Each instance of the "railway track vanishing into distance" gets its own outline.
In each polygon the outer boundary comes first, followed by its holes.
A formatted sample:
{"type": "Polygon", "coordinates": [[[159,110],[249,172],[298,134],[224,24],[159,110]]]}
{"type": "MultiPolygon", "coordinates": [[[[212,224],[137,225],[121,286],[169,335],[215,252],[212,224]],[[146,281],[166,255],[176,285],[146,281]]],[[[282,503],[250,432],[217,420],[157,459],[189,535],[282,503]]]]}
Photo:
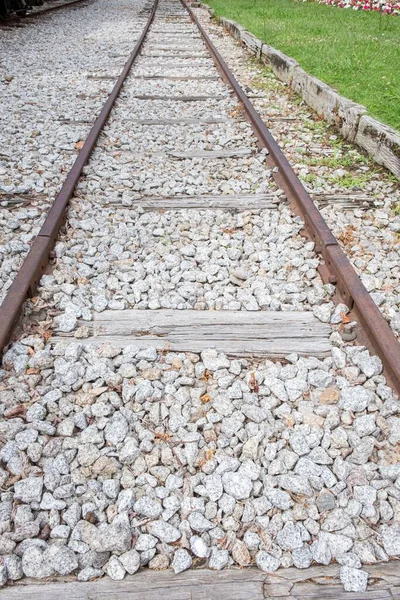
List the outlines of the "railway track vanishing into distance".
{"type": "MultiPolygon", "coordinates": [[[[346,414],[342,423],[350,427],[347,414],[361,412],[376,404],[372,389],[330,374],[329,368],[345,369],[349,358],[358,352],[351,339],[341,341],[342,328],[356,320],[357,341],[381,358],[388,383],[400,393],[400,350],[398,341],[263,121],[185,0],[158,0],[146,8],[147,22],[120,74],[96,75],[99,80],[112,78],[116,81],[0,307],[0,351],[4,351],[5,368],[16,373],[12,382],[23,381],[20,404],[5,406],[7,440],[24,430],[23,418],[51,439],[69,440],[76,452],[64,474],[65,486],[85,488],[84,477],[112,481],[105,492],[117,508],[119,480],[112,477],[124,464],[146,492],[128,509],[94,507],[82,517],[79,542],[98,554],[101,546],[112,554],[106,570],[115,580],[156,559],[162,569],[171,562],[177,573],[193,562],[185,548],[217,570],[234,562],[245,567],[253,561],[251,542],[244,544],[247,515],[233,532],[221,530],[222,510],[231,515],[240,510],[219,507],[220,497],[259,501],[252,519],[261,519],[269,509],[284,510],[301,504],[300,497],[318,497],[344,482],[326,466],[355,454],[345,477],[357,470],[352,486],[368,488],[368,480],[358,472],[374,451],[366,449],[363,437],[341,456],[341,441],[328,455],[316,433],[335,402],[346,414]],[[157,554],[154,545],[134,555],[127,529],[132,528],[137,539],[148,535],[166,546],[157,554]],[[299,454],[291,467],[274,464],[280,441],[299,454]],[[172,500],[162,507],[170,516],[162,522],[160,504],[165,495],[150,497],[149,489],[167,481],[172,500]],[[323,399],[313,415],[303,405],[299,423],[287,407],[292,403],[314,404],[317,392],[323,399]],[[317,319],[315,312],[333,298],[337,305],[331,318],[317,319]],[[169,459],[159,467],[157,442],[169,459]],[[315,474],[304,457],[311,452],[315,460],[315,474]],[[124,124],[123,105],[130,110],[129,128],[124,124]],[[47,394],[46,408],[39,408],[39,395],[47,394]],[[284,496],[275,498],[274,476],[284,496]],[[212,549],[204,550],[200,536],[206,536],[212,549]],[[209,498],[207,510],[199,508],[203,497],[209,498]],[[76,396],[80,410],[73,409],[72,396],[76,396]],[[28,387],[36,400],[26,401],[28,387]],[[64,394],[63,414],[57,411],[64,394]],[[261,445],[267,458],[259,458],[261,445]],[[183,546],[175,553],[177,539],[183,546]],[[128,436],[131,447],[122,446],[128,436]],[[266,498],[265,511],[259,498],[266,498]]],[[[316,559],[309,548],[324,543],[326,564],[340,556],[348,537],[332,540],[341,527],[331,519],[323,532],[328,539],[318,540],[318,530],[289,522],[271,536],[282,537],[282,552],[259,549],[254,560],[267,573],[291,564],[287,553],[301,549],[293,563],[301,568],[316,559]],[[294,546],[279,532],[296,538],[294,546]]],[[[30,573],[30,557],[22,556],[23,573],[41,578],[76,571],[79,561],[68,546],[70,571],[62,571],[54,551],[48,567],[45,544],[39,551],[40,574],[30,573]]],[[[16,498],[39,509],[43,483],[38,458],[31,461],[39,492],[25,488],[34,478],[16,477],[16,498]]],[[[361,351],[368,364],[364,380],[381,375],[380,361],[365,351],[361,351]]],[[[387,556],[396,555],[391,550],[390,517],[380,533],[387,556]]],[[[59,522],[66,506],[70,507],[76,490],[59,503],[59,522]]],[[[122,476],[124,493],[134,486],[126,471],[122,476]]],[[[103,568],[80,564],[97,577],[103,568]]],[[[56,484],[47,488],[47,501],[61,483],[56,484]]],[[[381,377],[381,394],[392,395],[381,377]]],[[[334,503],[330,508],[340,521],[340,507],[334,503]]],[[[380,452],[392,456],[381,439],[380,452]]],[[[395,479],[388,467],[380,476],[395,479]]],[[[69,528],[74,531],[79,523],[72,519],[69,528]]]]}

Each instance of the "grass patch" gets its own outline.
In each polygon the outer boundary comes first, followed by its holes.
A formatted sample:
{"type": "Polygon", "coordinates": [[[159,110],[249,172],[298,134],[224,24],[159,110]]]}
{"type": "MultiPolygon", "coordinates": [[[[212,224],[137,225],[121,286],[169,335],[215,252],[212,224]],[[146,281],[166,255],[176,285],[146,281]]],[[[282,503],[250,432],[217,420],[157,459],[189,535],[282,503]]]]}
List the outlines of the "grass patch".
{"type": "Polygon", "coordinates": [[[356,11],[312,3],[289,0],[207,0],[208,4],[215,9],[217,15],[233,19],[264,41],[296,59],[305,70],[337,89],[340,94],[366,106],[372,116],[400,130],[400,18],[371,12],[356,11]]]}

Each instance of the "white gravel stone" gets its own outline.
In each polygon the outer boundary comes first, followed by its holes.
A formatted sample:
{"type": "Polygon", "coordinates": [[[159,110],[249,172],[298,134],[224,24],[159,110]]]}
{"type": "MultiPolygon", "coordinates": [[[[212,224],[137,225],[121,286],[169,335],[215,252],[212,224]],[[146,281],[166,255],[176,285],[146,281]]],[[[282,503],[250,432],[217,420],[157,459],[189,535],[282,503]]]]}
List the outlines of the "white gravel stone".
{"type": "Polygon", "coordinates": [[[163,509],[161,503],[147,496],[144,496],[135,502],[134,506],[134,510],[138,513],[145,516],[150,518],[155,519],[162,513],[163,509]]]}
{"type": "Polygon", "coordinates": [[[210,549],[201,537],[197,536],[192,536],[190,539],[190,548],[192,553],[196,556],[200,558],[207,558],[210,553],[210,549]]]}
{"type": "Polygon", "coordinates": [[[176,550],[171,566],[175,573],[176,574],[180,573],[190,568],[192,564],[192,558],[187,550],[181,548],[181,549],[176,550]]]}
{"type": "Polygon", "coordinates": [[[23,572],[26,577],[32,577],[42,579],[49,577],[54,574],[54,570],[47,559],[46,552],[48,551],[43,552],[39,547],[31,546],[26,549],[22,557],[22,568],[23,572]]]}
{"type": "Polygon", "coordinates": [[[242,500],[249,497],[252,489],[252,482],[250,478],[240,473],[233,473],[229,472],[222,475],[222,482],[225,492],[233,497],[238,500],[242,500]]]}
{"type": "Polygon", "coordinates": [[[40,502],[42,494],[43,484],[43,477],[40,476],[36,477],[29,477],[16,482],[14,485],[14,498],[28,504],[32,502],[40,502]]]}
{"type": "Polygon", "coordinates": [[[2,564],[1,566],[0,564],[0,588],[4,586],[7,582],[8,577],[7,576],[7,571],[6,566],[2,564]]]}
{"type": "Polygon", "coordinates": [[[356,412],[360,412],[366,409],[368,405],[373,401],[372,393],[368,390],[361,386],[356,386],[354,387],[344,388],[341,393],[341,396],[339,402],[340,407],[346,410],[350,410],[356,412]]]}
{"type": "Polygon", "coordinates": [[[280,565],[279,559],[264,551],[259,551],[256,555],[255,559],[258,568],[268,573],[272,573],[278,569],[280,565]]]}
{"type": "Polygon", "coordinates": [[[106,571],[109,577],[117,582],[125,578],[126,571],[121,562],[116,556],[112,556],[108,562],[106,566],[106,571]]]}
{"type": "Polygon", "coordinates": [[[302,547],[294,549],[292,553],[293,563],[295,567],[299,568],[304,569],[308,568],[311,564],[313,560],[313,556],[311,551],[308,546],[302,546],[302,547]]]}
{"type": "Polygon", "coordinates": [[[163,542],[170,543],[174,542],[180,539],[181,535],[180,531],[175,527],[170,524],[160,520],[149,523],[148,528],[149,534],[153,535],[159,539],[163,542]]]}
{"type": "Polygon", "coordinates": [[[295,523],[289,522],[284,525],[282,530],[277,533],[276,540],[277,544],[284,550],[293,550],[302,547],[303,543],[302,533],[299,525],[295,523]]]}
{"type": "Polygon", "coordinates": [[[196,532],[204,532],[209,530],[215,527],[214,523],[204,517],[201,513],[197,512],[192,512],[188,517],[188,521],[191,528],[193,530],[196,532]]]}
{"type": "Polygon", "coordinates": [[[343,566],[340,570],[340,578],[343,585],[345,591],[354,592],[362,592],[366,591],[368,582],[368,572],[358,569],[350,568],[352,567],[343,566]]]}
{"type": "Polygon", "coordinates": [[[209,568],[215,570],[220,570],[224,568],[228,565],[229,561],[229,555],[228,551],[223,549],[219,549],[215,547],[211,548],[211,552],[208,563],[209,568]]]}
{"type": "Polygon", "coordinates": [[[23,577],[22,562],[20,557],[14,554],[10,554],[3,557],[4,563],[5,568],[6,566],[7,577],[9,580],[14,581],[21,579],[23,577]]]}
{"type": "Polygon", "coordinates": [[[49,563],[51,568],[57,573],[61,575],[66,575],[74,571],[78,568],[78,561],[76,556],[74,552],[65,546],[53,544],[49,548],[46,552],[46,558],[49,563]]]}
{"type": "Polygon", "coordinates": [[[396,556],[400,555],[400,523],[396,523],[391,526],[383,525],[381,529],[381,533],[383,545],[385,552],[390,556],[396,556]]]}
{"type": "Polygon", "coordinates": [[[140,565],[140,558],[139,553],[135,550],[131,550],[122,554],[118,557],[120,562],[125,570],[128,574],[132,575],[139,569],[140,565]]]}

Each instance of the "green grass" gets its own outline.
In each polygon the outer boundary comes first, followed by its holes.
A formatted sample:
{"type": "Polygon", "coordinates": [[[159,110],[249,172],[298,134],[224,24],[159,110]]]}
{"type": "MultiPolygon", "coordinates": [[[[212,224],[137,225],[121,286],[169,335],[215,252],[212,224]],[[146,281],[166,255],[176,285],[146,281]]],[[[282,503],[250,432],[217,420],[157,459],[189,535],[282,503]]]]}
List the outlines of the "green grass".
{"type": "Polygon", "coordinates": [[[214,8],[217,15],[233,19],[270,45],[295,58],[304,69],[335,88],[341,94],[367,107],[370,115],[400,130],[400,17],[382,15],[372,12],[355,11],[306,2],[295,2],[291,0],[207,0],[208,4],[214,8]]]}

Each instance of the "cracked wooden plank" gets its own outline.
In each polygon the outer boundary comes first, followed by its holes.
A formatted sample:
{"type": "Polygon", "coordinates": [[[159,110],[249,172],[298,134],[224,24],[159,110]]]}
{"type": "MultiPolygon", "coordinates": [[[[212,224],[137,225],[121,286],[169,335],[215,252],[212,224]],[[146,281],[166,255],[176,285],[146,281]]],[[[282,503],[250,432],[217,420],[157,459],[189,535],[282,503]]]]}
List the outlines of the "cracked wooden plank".
{"type": "Polygon", "coordinates": [[[203,119],[199,118],[183,118],[179,119],[131,119],[132,122],[138,123],[142,125],[171,125],[202,124],[216,124],[229,122],[230,119],[226,118],[208,118],[203,119]]]}
{"type": "Polygon", "coordinates": [[[231,158],[249,156],[253,155],[256,152],[250,148],[236,148],[238,149],[209,150],[199,150],[177,151],[172,151],[167,153],[168,156],[177,159],[197,158],[208,159],[227,158],[231,158]]]}
{"type": "MultiPolygon", "coordinates": [[[[163,69],[167,70],[172,69],[188,69],[192,70],[196,67],[201,68],[206,68],[212,64],[209,59],[208,64],[194,63],[188,60],[188,63],[171,63],[163,64],[163,69]]],[[[158,67],[157,63],[146,63],[143,61],[140,66],[140,68],[152,69],[153,68],[158,67]]]]}
{"type": "Polygon", "coordinates": [[[339,574],[340,566],[336,564],[325,566],[317,565],[304,569],[289,568],[279,570],[271,574],[266,574],[255,568],[238,569],[234,568],[216,572],[206,569],[193,569],[177,575],[171,572],[157,572],[146,569],[121,581],[112,581],[106,578],[86,583],[77,582],[73,576],[50,578],[44,582],[28,579],[23,579],[15,582],[4,590],[6,600],[51,600],[68,597],[68,600],[235,600],[400,600],[400,578],[399,561],[393,560],[389,562],[362,566],[370,574],[367,592],[345,592],[340,582],[339,574]]]}
{"type": "Polygon", "coordinates": [[[89,75],[91,74],[87,75],[87,79],[98,81],[106,81],[110,80],[114,81],[114,80],[118,79],[119,75],[89,75]]]}
{"type": "Polygon", "coordinates": [[[229,96],[217,95],[219,96],[210,95],[186,96],[160,95],[132,95],[131,98],[143,100],[169,100],[183,102],[190,102],[205,101],[209,99],[216,100],[221,100],[229,98],[229,96]]]}
{"type": "Polygon", "coordinates": [[[324,208],[328,206],[334,206],[346,210],[350,210],[357,209],[366,210],[374,206],[376,199],[368,196],[357,194],[324,194],[312,194],[313,200],[317,201],[319,208],[324,208]]]}
{"type": "Polygon", "coordinates": [[[193,570],[177,575],[171,572],[157,572],[146,570],[126,578],[122,581],[113,581],[108,578],[86,583],[64,580],[64,582],[52,583],[48,581],[41,583],[18,584],[7,589],[5,597],[9,600],[51,600],[68,597],[68,600],[242,600],[264,600],[262,585],[265,575],[252,569],[248,571],[233,569],[222,572],[218,572],[206,570],[193,570]]]}
{"type": "Polygon", "coordinates": [[[130,75],[131,78],[138,79],[163,79],[175,81],[201,80],[219,80],[222,78],[219,76],[214,76],[208,75],[200,76],[202,75],[197,76],[189,75],[176,76],[160,75],[130,75]]]}
{"type": "MultiPolygon", "coordinates": [[[[251,195],[197,196],[145,196],[132,200],[132,206],[140,206],[146,210],[166,210],[189,209],[220,209],[241,211],[252,210],[276,209],[280,200],[275,196],[263,194],[251,195]]],[[[107,204],[115,204],[120,205],[121,201],[114,201],[107,204]]]]}
{"type": "Polygon", "coordinates": [[[400,596],[398,592],[400,584],[400,576],[399,563],[394,560],[387,563],[380,563],[373,565],[363,565],[363,569],[369,573],[368,589],[364,592],[345,592],[341,583],[339,575],[340,571],[340,565],[336,564],[325,566],[315,565],[305,569],[297,569],[293,567],[288,569],[280,569],[275,573],[267,575],[263,586],[265,599],[272,600],[395,600],[399,600],[400,596]]]}
{"type": "Polygon", "coordinates": [[[110,343],[120,346],[136,344],[140,348],[154,347],[160,350],[199,352],[210,348],[234,356],[283,357],[293,352],[303,356],[323,357],[330,355],[331,347],[329,338],[331,331],[330,326],[321,322],[310,312],[256,311],[228,311],[164,310],[107,310],[100,313],[93,313],[93,321],[89,323],[83,322],[79,324],[89,327],[90,338],[75,340],[73,336],[60,333],[51,340],[55,343],[64,340],[89,345],[98,345],[104,343],[110,343]]]}

